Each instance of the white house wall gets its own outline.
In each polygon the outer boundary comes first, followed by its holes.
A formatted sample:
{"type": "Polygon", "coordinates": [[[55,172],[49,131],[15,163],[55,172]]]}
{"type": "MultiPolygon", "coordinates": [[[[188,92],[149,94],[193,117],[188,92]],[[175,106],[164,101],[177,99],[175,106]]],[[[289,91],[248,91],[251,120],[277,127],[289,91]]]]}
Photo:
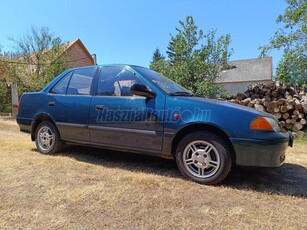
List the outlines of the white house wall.
{"type": "Polygon", "coordinates": [[[218,83],[223,86],[226,91],[231,95],[235,96],[239,93],[243,93],[247,90],[250,85],[258,83],[270,83],[271,81],[267,80],[269,81],[252,81],[246,82],[228,83],[218,83]]]}

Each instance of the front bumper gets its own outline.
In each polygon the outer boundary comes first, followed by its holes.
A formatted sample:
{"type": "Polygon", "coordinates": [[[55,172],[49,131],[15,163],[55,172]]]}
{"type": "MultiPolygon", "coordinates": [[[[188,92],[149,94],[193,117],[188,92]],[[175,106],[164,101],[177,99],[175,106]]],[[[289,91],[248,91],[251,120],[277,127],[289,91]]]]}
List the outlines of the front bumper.
{"type": "Polygon", "coordinates": [[[293,137],[291,133],[279,133],[279,138],[273,139],[249,139],[237,138],[231,139],[236,155],[236,164],[239,165],[247,166],[270,167],[279,167],[284,162],[285,158],[285,153],[288,146],[292,147],[293,143],[293,137]]]}

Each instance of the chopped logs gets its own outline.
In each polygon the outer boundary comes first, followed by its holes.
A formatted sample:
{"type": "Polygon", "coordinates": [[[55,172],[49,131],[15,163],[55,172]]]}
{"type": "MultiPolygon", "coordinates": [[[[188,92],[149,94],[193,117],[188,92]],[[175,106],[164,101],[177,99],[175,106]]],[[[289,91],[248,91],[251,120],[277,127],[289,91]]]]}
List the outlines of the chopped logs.
{"type": "Polygon", "coordinates": [[[295,132],[307,132],[307,87],[295,87],[290,84],[286,84],[270,83],[268,84],[257,84],[250,86],[246,92],[240,93],[229,102],[231,102],[246,106],[270,113],[274,115],[279,121],[281,127],[285,130],[289,130],[295,132]]]}

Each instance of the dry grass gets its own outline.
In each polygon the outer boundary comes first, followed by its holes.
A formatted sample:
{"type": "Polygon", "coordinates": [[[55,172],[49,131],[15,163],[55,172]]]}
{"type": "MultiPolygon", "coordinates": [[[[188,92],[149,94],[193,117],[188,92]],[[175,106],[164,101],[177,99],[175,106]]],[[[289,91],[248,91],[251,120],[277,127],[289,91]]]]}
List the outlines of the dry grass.
{"type": "Polygon", "coordinates": [[[29,135],[20,133],[14,121],[0,118],[0,229],[56,229],[60,228],[71,229],[192,229],[196,228],[235,229],[307,229],[307,221],[306,217],[307,209],[307,141],[302,140],[295,144],[294,148],[288,150],[286,163],[279,169],[235,168],[222,186],[204,186],[183,179],[176,168],[175,162],[158,158],[90,148],[72,146],[55,156],[42,155],[36,151],[34,143],[30,141],[29,135]]]}

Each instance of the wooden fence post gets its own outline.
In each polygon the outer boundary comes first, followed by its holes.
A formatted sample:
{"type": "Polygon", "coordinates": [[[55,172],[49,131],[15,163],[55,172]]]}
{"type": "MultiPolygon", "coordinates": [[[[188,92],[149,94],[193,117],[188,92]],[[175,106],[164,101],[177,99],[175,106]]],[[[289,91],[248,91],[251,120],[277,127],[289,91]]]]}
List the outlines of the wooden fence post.
{"type": "Polygon", "coordinates": [[[14,84],[11,84],[11,94],[12,110],[12,116],[15,117],[16,117],[16,115],[18,111],[18,88],[16,83],[12,83],[14,84]]]}

